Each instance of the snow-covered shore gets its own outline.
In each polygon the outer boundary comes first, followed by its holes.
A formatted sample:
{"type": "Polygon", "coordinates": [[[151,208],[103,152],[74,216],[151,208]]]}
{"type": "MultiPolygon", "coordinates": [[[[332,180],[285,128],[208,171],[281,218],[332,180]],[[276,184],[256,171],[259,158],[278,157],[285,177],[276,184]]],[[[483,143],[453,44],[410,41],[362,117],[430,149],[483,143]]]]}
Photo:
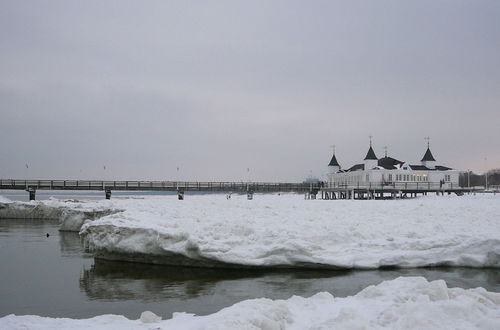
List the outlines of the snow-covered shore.
{"type": "Polygon", "coordinates": [[[221,196],[190,196],[184,201],[178,201],[174,198],[150,198],[139,200],[116,201],[118,207],[126,210],[85,224],[81,233],[97,256],[102,258],[157,263],[202,266],[304,267],[359,268],[443,266],[500,267],[500,204],[497,196],[450,196],[388,201],[307,201],[297,195],[264,195],[248,202],[242,195],[227,201],[221,196]]]}
{"type": "Polygon", "coordinates": [[[52,200],[19,204],[48,208],[52,210],[63,209],[82,214],[77,221],[66,221],[75,229],[84,222],[81,232],[90,248],[98,258],[162,264],[214,267],[269,267],[354,268],[362,269],[390,267],[460,266],[471,267],[500,267],[500,197],[495,195],[457,196],[431,196],[408,200],[363,201],[341,200],[334,201],[306,200],[300,195],[256,195],[253,201],[246,200],[245,196],[233,196],[229,201],[221,195],[189,196],[183,201],[178,201],[175,196],[123,198],[85,202],[52,200]],[[86,221],[85,214],[97,213],[110,214],[93,221],[86,221]]]}
{"type": "Polygon", "coordinates": [[[98,219],[107,215],[122,211],[110,207],[104,203],[87,203],[83,201],[50,199],[49,200],[25,202],[10,201],[9,199],[0,196],[0,219],[4,218],[13,219],[45,219],[60,220],[60,231],[74,231],[79,232],[84,222],[98,219]]]}
{"type": "Polygon", "coordinates": [[[493,293],[480,288],[466,290],[459,288],[448,288],[443,280],[429,282],[421,277],[402,277],[374,286],[370,286],[353,296],[338,299],[325,291],[308,298],[294,296],[287,300],[254,299],[243,301],[213,314],[205,316],[197,316],[185,313],[174,313],[172,319],[162,321],[153,314],[145,313],[137,320],[130,320],[122,316],[114,315],[103,315],[88,319],[47,318],[36,316],[20,316],[10,315],[0,318],[0,329],[161,329],[321,329],[493,329],[500,329],[500,293],[493,293]]]}

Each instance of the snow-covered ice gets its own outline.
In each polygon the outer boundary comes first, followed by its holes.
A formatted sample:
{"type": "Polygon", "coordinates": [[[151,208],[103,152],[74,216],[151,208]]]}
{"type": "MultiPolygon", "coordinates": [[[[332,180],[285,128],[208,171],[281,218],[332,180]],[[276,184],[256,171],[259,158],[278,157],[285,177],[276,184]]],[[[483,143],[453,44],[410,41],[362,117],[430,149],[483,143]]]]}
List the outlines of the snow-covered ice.
{"type": "Polygon", "coordinates": [[[443,266],[500,267],[500,195],[430,196],[415,199],[378,201],[340,200],[332,201],[306,200],[300,195],[256,195],[252,201],[238,195],[229,200],[222,195],[188,195],[184,201],[178,201],[176,196],[162,196],[135,198],[114,198],[110,200],[88,201],[84,202],[55,200],[41,201],[19,204],[54,210],[62,209],[79,213],[78,221],[70,222],[75,230],[84,222],[81,232],[90,248],[100,258],[166,264],[214,267],[300,267],[361,268],[443,266]],[[86,216],[97,212],[110,214],[93,221],[86,216]]]}
{"type": "Polygon", "coordinates": [[[101,258],[172,264],[183,264],[203,266],[314,267],[365,268],[438,266],[500,267],[500,201],[498,196],[436,196],[405,200],[377,201],[309,201],[298,195],[261,195],[248,202],[242,195],[230,200],[217,196],[189,196],[185,201],[177,201],[175,197],[115,200],[113,206],[125,210],[85,224],[81,231],[92,250],[101,258]]]}
{"type": "Polygon", "coordinates": [[[19,219],[56,219],[60,221],[60,230],[65,231],[79,231],[85,221],[91,221],[113,213],[121,211],[111,208],[104,203],[88,203],[84,201],[72,200],[61,200],[53,198],[48,200],[24,202],[12,201],[4,197],[0,196],[0,218],[19,219]]]}
{"type": "Polygon", "coordinates": [[[294,296],[287,300],[254,299],[246,300],[207,316],[197,316],[186,313],[174,313],[173,318],[164,320],[150,312],[144,313],[139,320],[130,320],[122,316],[112,315],[103,315],[88,319],[49,318],[36,316],[22,316],[10,315],[0,318],[0,329],[166,329],[493,329],[500,329],[500,293],[493,293],[480,288],[466,290],[459,288],[448,288],[443,280],[429,282],[421,277],[401,277],[394,280],[383,282],[379,285],[367,287],[356,295],[344,298],[336,298],[325,291],[308,298],[294,296]]]}

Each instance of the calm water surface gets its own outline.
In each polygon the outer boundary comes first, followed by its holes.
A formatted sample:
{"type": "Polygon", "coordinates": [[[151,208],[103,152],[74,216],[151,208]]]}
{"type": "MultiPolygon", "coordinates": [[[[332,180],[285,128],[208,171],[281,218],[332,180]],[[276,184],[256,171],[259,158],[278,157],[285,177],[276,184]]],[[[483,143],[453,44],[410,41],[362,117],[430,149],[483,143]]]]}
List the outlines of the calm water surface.
{"type": "Polygon", "coordinates": [[[150,310],[169,319],[173,312],[184,311],[202,315],[212,313],[245,299],[265,297],[275,299],[287,299],[293,295],[310,296],[318,292],[327,291],[336,296],[352,295],[369,285],[401,276],[423,276],[430,280],[444,279],[450,286],[468,288],[481,286],[490,291],[500,292],[500,269],[478,269],[454,268],[393,270],[377,271],[285,271],[265,272],[225,270],[209,270],[96,261],[83,248],[78,233],[58,232],[58,221],[0,219],[0,317],[13,313],[18,315],[31,314],[54,317],[86,318],[104,314],[120,314],[136,320],[144,310],[150,310]]]}

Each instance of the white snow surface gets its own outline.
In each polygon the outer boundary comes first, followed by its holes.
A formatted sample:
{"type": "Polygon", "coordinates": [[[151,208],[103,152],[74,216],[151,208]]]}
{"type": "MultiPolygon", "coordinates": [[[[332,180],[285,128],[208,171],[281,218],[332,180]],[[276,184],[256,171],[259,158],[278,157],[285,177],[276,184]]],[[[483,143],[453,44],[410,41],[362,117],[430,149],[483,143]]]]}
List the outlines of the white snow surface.
{"type": "Polygon", "coordinates": [[[12,217],[60,217],[62,230],[81,230],[90,248],[97,252],[104,251],[120,256],[136,254],[157,257],[154,262],[176,264],[177,260],[171,254],[185,256],[195,265],[210,262],[239,266],[272,267],[304,267],[377,268],[386,266],[405,267],[437,266],[500,267],[500,195],[484,194],[460,196],[432,196],[402,200],[304,200],[302,195],[287,194],[277,195],[264,195],[256,194],[251,202],[245,196],[235,195],[228,200],[222,195],[187,195],[184,201],[177,200],[176,196],[157,196],[103,199],[94,201],[61,200],[55,199],[23,203],[5,201],[0,213],[12,217]]]}
{"type": "Polygon", "coordinates": [[[85,236],[90,248],[99,251],[127,254],[137,253],[156,256],[178,254],[193,260],[208,260],[230,264],[263,267],[306,267],[377,268],[386,266],[407,267],[437,266],[500,267],[500,195],[454,196],[433,196],[403,200],[334,200],[305,200],[299,195],[256,195],[252,201],[246,200],[245,196],[236,196],[229,200],[220,195],[202,196],[189,196],[183,201],[179,201],[174,197],[157,197],[138,199],[116,199],[109,201],[92,202],[112,208],[126,210],[84,224],[80,233],[85,236]]]}
{"type": "Polygon", "coordinates": [[[207,316],[197,316],[186,313],[174,313],[173,318],[168,320],[162,320],[151,312],[143,313],[139,320],[130,320],[122,316],[112,315],[103,315],[88,319],[49,318],[36,316],[22,316],[10,315],[0,318],[0,329],[162,329],[352,329],[500,329],[500,293],[489,292],[482,288],[464,290],[460,288],[448,288],[443,280],[429,282],[421,277],[401,277],[394,280],[383,282],[376,286],[370,286],[353,296],[342,298],[335,298],[330,294],[325,292],[319,293],[309,298],[294,296],[287,300],[272,300],[263,298],[244,301],[207,316]]]}
{"type": "Polygon", "coordinates": [[[85,221],[90,221],[115,212],[122,211],[110,208],[109,203],[100,202],[96,203],[76,200],[72,199],[62,200],[54,198],[46,200],[42,200],[26,202],[12,201],[4,197],[0,196],[0,218],[21,219],[56,219],[60,221],[60,230],[67,231],[79,231],[85,221]]]}

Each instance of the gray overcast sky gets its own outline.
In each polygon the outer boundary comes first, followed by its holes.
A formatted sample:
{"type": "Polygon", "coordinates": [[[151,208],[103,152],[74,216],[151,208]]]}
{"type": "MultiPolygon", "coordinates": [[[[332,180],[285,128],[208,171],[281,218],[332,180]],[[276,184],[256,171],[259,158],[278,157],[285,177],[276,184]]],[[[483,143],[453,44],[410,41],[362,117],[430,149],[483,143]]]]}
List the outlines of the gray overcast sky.
{"type": "Polygon", "coordinates": [[[311,173],[321,177],[331,156],[329,145],[336,144],[338,161],[344,168],[361,161],[367,152],[369,134],[374,135],[374,149],[380,158],[386,145],[390,156],[416,164],[425,152],[425,136],[431,136],[431,148],[438,163],[459,169],[480,171],[500,166],[500,1],[161,1],[12,1],[0,0],[0,178],[77,178],[300,181],[311,173]]]}

